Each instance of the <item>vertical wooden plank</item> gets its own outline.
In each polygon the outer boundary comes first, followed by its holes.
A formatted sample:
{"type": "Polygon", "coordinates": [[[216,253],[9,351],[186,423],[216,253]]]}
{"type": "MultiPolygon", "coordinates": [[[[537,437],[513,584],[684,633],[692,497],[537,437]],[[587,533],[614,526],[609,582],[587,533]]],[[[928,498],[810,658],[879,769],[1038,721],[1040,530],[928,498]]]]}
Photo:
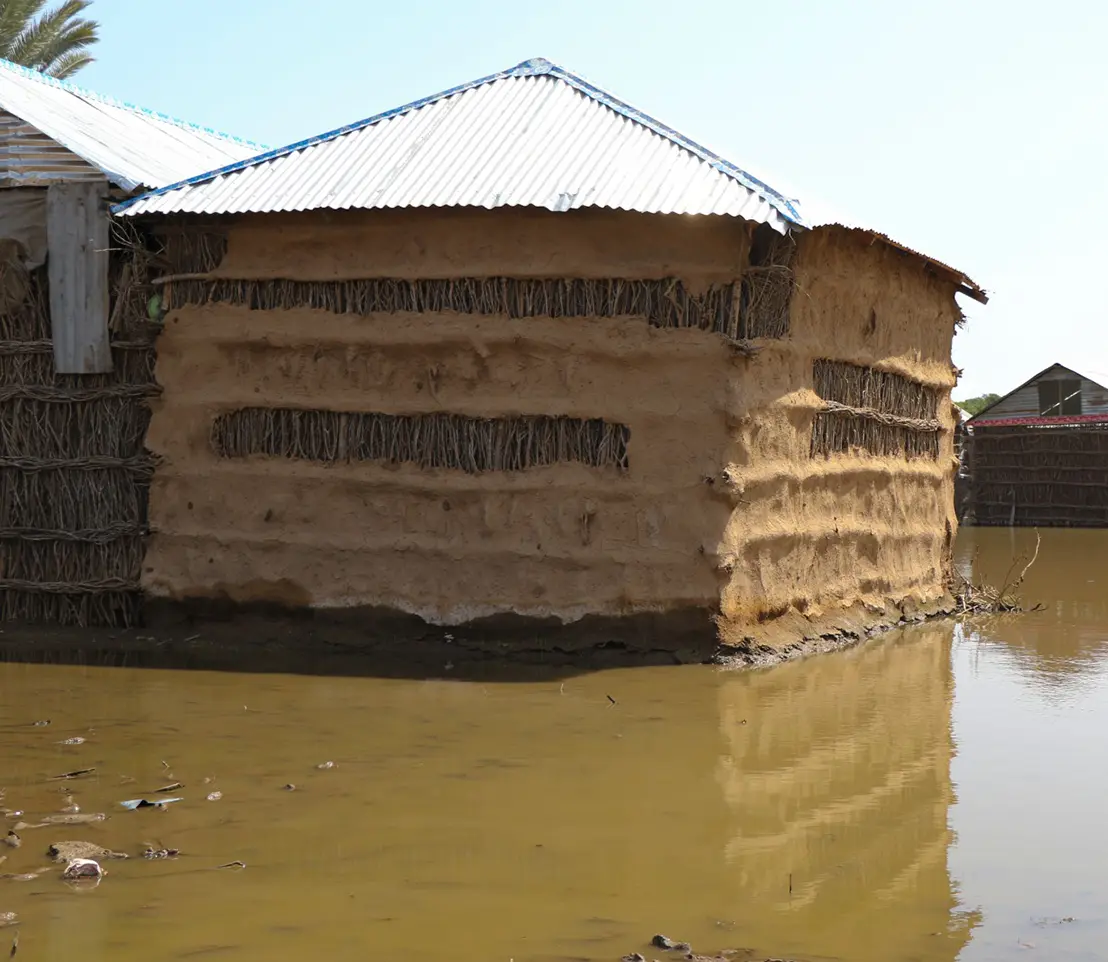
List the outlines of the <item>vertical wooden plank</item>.
{"type": "Polygon", "coordinates": [[[57,373],[93,374],[110,372],[113,368],[108,331],[109,309],[108,266],[109,228],[107,209],[107,182],[55,183],[48,188],[47,207],[48,273],[53,344],[57,373]]]}

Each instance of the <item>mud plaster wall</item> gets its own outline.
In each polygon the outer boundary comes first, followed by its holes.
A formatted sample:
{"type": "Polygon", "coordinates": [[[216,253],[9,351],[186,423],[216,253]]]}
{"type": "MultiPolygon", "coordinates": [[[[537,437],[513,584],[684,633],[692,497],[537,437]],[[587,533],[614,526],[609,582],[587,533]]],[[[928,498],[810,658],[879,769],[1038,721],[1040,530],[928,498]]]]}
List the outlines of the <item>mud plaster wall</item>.
{"type": "MultiPolygon", "coordinates": [[[[151,490],[152,537],[142,584],[153,597],[207,596],[328,607],[386,605],[449,624],[503,611],[562,617],[718,606],[721,581],[714,559],[732,507],[725,491],[704,482],[733,458],[728,410],[736,357],[723,338],[697,330],[658,330],[639,318],[523,319],[437,314],[357,316],[303,310],[259,311],[214,305],[171,310],[158,346],[158,379],[165,392],[156,403],[147,445],[162,458],[151,490]],[[365,463],[328,466],[273,458],[219,459],[210,445],[211,420],[222,412],[255,405],[408,414],[444,411],[479,416],[554,414],[622,422],[630,428],[628,472],[565,464],[512,473],[479,474],[365,463]]],[[[748,229],[744,222],[720,218],[645,218],[614,213],[410,212],[253,219],[233,224],[219,277],[324,280],[375,277],[679,277],[692,287],[737,279],[747,259],[748,229]]]]}
{"type": "MultiPolygon", "coordinates": [[[[821,403],[813,391],[812,362],[823,357],[881,368],[949,392],[954,379],[949,346],[958,314],[952,281],[927,273],[920,261],[856,233],[832,229],[799,235],[791,335],[744,361],[714,334],[652,328],[638,318],[520,319],[450,314],[352,316],[302,310],[256,311],[220,305],[182,307],[169,315],[159,346],[158,377],[166,392],[156,407],[148,445],[163,458],[150,495],[153,537],[143,576],[149,594],[172,598],[203,596],[326,607],[386,605],[450,624],[505,610],[564,618],[691,607],[722,609],[725,640],[752,638],[789,611],[816,618],[863,605],[877,611],[941,598],[953,515],[949,404],[940,405],[945,428],[938,461],[883,459],[857,454],[810,458],[811,422],[821,403]],[[629,472],[571,465],[481,476],[365,463],[329,466],[273,458],[219,459],[208,440],[215,415],[257,405],[408,414],[445,411],[476,416],[555,414],[622,422],[631,428],[629,472]]],[[[227,253],[213,277],[323,281],[377,277],[678,277],[693,290],[738,279],[747,263],[748,226],[721,218],[647,218],[610,212],[408,211],[244,219],[231,226],[227,253]]]]}
{"type": "Polygon", "coordinates": [[[950,352],[955,325],[960,318],[952,280],[929,272],[919,260],[858,233],[832,227],[800,235],[795,262],[797,289],[792,302],[790,338],[765,344],[758,357],[742,363],[733,381],[736,455],[728,470],[737,502],[720,546],[720,564],[731,572],[721,598],[725,638],[737,642],[755,635],[769,621],[794,610],[813,619],[834,618],[846,608],[864,606],[873,611],[928,604],[942,598],[956,520],[953,504],[954,456],[949,392],[955,381],[950,352]],[[816,459],[810,456],[811,425],[821,402],[813,389],[812,365],[816,358],[846,361],[903,375],[941,390],[939,416],[942,426],[938,460],[872,457],[860,452],[816,459]]]}

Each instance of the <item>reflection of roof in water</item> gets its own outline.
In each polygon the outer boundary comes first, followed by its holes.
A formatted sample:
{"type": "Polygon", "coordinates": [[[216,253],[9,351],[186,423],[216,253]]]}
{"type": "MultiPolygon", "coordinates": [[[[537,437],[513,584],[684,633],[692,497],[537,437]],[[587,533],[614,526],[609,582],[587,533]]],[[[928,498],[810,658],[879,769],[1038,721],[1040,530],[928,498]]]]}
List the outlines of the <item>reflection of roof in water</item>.
{"type": "Polygon", "coordinates": [[[733,833],[726,852],[738,902],[747,908],[742,924],[753,944],[771,944],[783,925],[796,934],[789,950],[860,960],[925,957],[954,959],[969,940],[977,916],[961,914],[947,865],[948,811],[953,795],[950,777],[952,684],[950,626],[920,628],[850,651],[737,677],[721,687],[721,727],[728,748],[719,765],[720,784],[733,814],[733,833]],[[948,934],[939,944],[932,932],[948,934]]]}

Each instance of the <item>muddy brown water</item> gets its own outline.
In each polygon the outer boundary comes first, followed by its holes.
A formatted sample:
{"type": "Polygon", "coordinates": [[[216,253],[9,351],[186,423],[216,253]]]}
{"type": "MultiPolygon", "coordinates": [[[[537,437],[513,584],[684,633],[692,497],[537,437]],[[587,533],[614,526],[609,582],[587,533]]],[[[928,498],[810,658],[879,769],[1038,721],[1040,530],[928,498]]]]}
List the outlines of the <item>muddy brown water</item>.
{"type": "MultiPolygon", "coordinates": [[[[1025,593],[1046,610],[1022,618],[919,626],[843,652],[745,675],[698,667],[624,669],[515,682],[399,679],[114,667],[5,660],[0,666],[0,782],[12,824],[62,812],[67,788],[83,813],[107,813],[100,824],[25,829],[0,871],[19,875],[46,866],[45,849],[54,840],[82,839],[136,855],[146,846],[181,849],[178,859],[105,861],[108,874],[96,888],[63,883],[60,865],[32,881],[0,880],[0,912],[19,913],[19,959],[131,962],[167,959],[364,960],[613,960],[634,950],[666,959],[645,945],[655,932],[690,941],[699,952],[746,947],[764,955],[866,962],[1104,958],[1108,938],[1108,832],[1104,827],[1108,753],[1108,532],[1046,532],[1025,593]],[[179,780],[181,801],[163,810],[125,811],[117,804],[179,780]],[[50,777],[85,767],[96,772],[63,783],[50,777]]],[[[1031,532],[966,530],[959,555],[996,580],[1035,539],[1031,532]]],[[[14,929],[0,929],[1,954],[14,929]]]]}

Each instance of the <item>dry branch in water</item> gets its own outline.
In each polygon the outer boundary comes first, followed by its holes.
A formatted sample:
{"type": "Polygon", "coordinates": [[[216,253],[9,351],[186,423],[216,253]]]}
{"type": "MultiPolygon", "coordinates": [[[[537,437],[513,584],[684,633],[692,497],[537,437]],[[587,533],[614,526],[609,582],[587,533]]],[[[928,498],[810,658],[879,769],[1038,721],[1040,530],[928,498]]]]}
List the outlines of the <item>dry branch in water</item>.
{"type": "MultiPolygon", "coordinates": [[[[959,571],[955,576],[955,597],[957,605],[956,611],[961,614],[987,614],[1024,612],[1020,589],[1028,572],[1037,559],[1041,543],[1041,537],[1036,529],[1036,543],[1034,551],[1030,557],[1020,556],[1014,559],[1002,583],[998,586],[974,583],[959,571]],[[1019,574],[1013,577],[1018,568],[1019,574]]],[[[1037,606],[1030,610],[1039,610],[1037,606]]]]}

